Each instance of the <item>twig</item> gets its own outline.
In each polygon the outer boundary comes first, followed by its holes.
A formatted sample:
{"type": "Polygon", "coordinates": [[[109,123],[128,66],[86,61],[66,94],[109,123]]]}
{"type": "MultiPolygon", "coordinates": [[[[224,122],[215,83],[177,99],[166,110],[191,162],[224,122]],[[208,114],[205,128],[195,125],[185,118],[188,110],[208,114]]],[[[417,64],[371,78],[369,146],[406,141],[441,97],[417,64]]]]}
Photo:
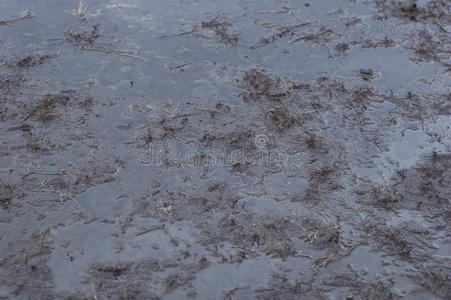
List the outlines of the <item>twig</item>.
{"type": "Polygon", "coordinates": [[[318,39],[320,36],[332,34],[336,34],[336,33],[329,29],[325,30],[322,31],[322,32],[315,34],[311,34],[303,36],[300,37],[292,41],[291,44],[297,43],[298,42],[302,40],[305,40],[303,41],[318,39]]]}
{"type": "Polygon", "coordinates": [[[234,298],[233,295],[235,292],[241,289],[247,289],[252,288],[248,285],[244,285],[246,286],[237,286],[229,290],[224,292],[224,297],[222,298],[232,298],[232,299],[234,298]]]}
{"type": "Polygon", "coordinates": [[[191,63],[186,63],[184,64],[183,64],[175,66],[169,66],[170,71],[183,68],[183,67],[191,65],[191,63]]]}
{"type": "Polygon", "coordinates": [[[292,10],[294,9],[292,8],[293,9],[283,8],[285,9],[277,10],[261,10],[256,12],[256,14],[274,14],[285,13],[289,13],[291,9],[292,10]]]}
{"type": "Polygon", "coordinates": [[[163,205],[162,201],[160,199],[159,203],[160,207],[158,209],[162,210],[163,211],[167,214],[169,214],[167,215],[171,214],[172,210],[172,206],[171,205],[167,206],[163,205]]]}
{"type": "Polygon", "coordinates": [[[304,23],[299,24],[292,26],[283,26],[285,27],[278,26],[278,32],[267,38],[263,38],[258,41],[255,45],[251,46],[252,49],[263,47],[267,45],[276,41],[277,40],[290,35],[293,35],[296,30],[302,27],[310,25],[313,22],[306,22],[304,23]]]}
{"type": "Polygon", "coordinates": [[[77,16],[82,20],[86,20],[85,19],[87,13],[88,7],[84,0],[80,0],[79,3],[77,10],[75,10],[74,9],[73,14],[77,16]]]}
{"type": "Polygon", "coordinates": [[[138,58],[142,59],[142,57],[132,54],[130,52],[115,50],[100,47],[98,48],[86,48],[84,47],[80,49],[82,50],[91,51],[103,52],[116,55],[123,56],[127,57],[138,58]]]}
{"type": "Polygon", "coordinates": [[[28,14],[24,16],[19,18],[9,20],[1,21],[0,19],[0,25],[6,25],[10,23],[12,23],[26,19],[31,18],[33,17],[30,11],[29,13],[26,13],[28,14]]]}
{"type": "Polygon", "coordinates": [[[297,253],[296,252],[295,257],[304,257],[312,259],[316,259],[314,257],[306,254],[301,253],[297,253]]]}
{"type": "Polygon", "coordinates": [[[134,235],[139,236],[147,233],[150,232],[157,230],[161,230],[164,229],[164,226],[160,225],[155,225],[157,226],[154,226],[139,232],[134,235]]]}

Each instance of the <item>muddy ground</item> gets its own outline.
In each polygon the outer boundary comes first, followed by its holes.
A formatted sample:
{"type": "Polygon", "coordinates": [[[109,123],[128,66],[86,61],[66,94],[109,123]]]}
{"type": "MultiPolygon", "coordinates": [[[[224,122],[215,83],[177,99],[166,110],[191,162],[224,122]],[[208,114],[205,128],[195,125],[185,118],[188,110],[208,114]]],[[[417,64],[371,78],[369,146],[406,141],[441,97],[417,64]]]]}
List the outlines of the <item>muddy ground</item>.
{"type": "Polygon", "coordinates": [[[0,0],[0,299],[451,299],[450,189],[451,181],[451,2],[443,0],[399,1],[369,0],[173,0],[87,1],[64,0],[26,1],[0,0]]]}

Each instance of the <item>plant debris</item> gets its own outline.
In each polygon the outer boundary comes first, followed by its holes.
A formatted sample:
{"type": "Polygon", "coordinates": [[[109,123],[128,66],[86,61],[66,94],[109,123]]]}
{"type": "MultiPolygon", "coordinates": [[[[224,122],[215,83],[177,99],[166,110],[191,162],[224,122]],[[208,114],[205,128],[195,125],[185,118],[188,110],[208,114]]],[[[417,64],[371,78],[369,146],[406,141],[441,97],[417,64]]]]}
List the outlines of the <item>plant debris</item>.
{"type": "Polygon", "coordinates": [[[70,43],[78,47],[84,47],[93,45],[101,36],[99,32],[100,23],[95,25],[93,25],[91,30],[89,31],[84,31],[76,33],[70,32],[65,32],[64,35],[66,36],[65,40],[70,43]]]}
{"type": "Polygon", "coordinates": [[[227,22],[227,20],[222,16],[219,15],[214,18],[208,21],[201,22],[201,28],[206,29],[212,30],[216,35],[218,37],[219,41],[223,43],[227,43],[236,44],[239,40],[239,35],[235,33],[236,34],[233,34],[229,33],[229,29],[231,26],[231,24],[227,22]]]}
{"type": "Polygon", "coordinates": [[[58,94],[48,94],[39,99],[38,103],[31,108],[30,108],[28,113],[24,120],[25,121],[32,117],[34,117],[42,123],[46,123],[54,120],[57,116],[56,109],[61,106],[65,106],[69,103],[70,97],[70,93],[66,92],[62,92],[58,94]]]}
{"type": "MultiPolygon", "coordinates": [[[[302,3],[281,1],[159,1],[159,5],[94,1],[80,1],[60,3],[57,10],[74,16],[40,11],[33,23],[19,23],[23,18],[0,22],[2,54],[0,58],[0,205],[0,298],[77,299],[351,299],[450,298],[449,240],[451,166],[449,73],[450,67],[450,4],[444,0],[410,1],[359,0],[302,3]],[[60,32],[60,39],[50,38],[60,32]]],[[[21,16],[28,8],[24,1],[6,1],[5,12],[21,16]]]]}
{"type": "Polygon", "coordinates": [[[12,62],[11,62],[7,64],[11,67],[26,68],[30,68],[39,65],[43,64],[46,61],[53,57],[50,55],[41,55],[33,56],[29,55],[22,59],[12,62]]]}

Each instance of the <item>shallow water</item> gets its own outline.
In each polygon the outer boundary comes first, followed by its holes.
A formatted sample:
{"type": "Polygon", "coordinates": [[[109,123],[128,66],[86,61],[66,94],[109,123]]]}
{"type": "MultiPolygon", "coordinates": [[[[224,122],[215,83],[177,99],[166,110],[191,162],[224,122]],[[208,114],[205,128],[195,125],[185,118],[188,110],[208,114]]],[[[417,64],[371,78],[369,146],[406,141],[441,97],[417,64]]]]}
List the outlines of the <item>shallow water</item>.
{"type": "Polygon", "coordinates": [[[0,299],[44,298],[149,299],[299,299],[398,299],[447,299],[450,294],[449,236],[450,130],[450,36],[450,5],[443,1],[421,1],[415,15],[378,1],[183,0],[87,1],[86,14],[77,17],[77,1],[52,1],[27,2],[2,0],[0,6],[0,21],[0,191],[0,299]],[[30,13],[32,18],[14,20],[30,13]]]}

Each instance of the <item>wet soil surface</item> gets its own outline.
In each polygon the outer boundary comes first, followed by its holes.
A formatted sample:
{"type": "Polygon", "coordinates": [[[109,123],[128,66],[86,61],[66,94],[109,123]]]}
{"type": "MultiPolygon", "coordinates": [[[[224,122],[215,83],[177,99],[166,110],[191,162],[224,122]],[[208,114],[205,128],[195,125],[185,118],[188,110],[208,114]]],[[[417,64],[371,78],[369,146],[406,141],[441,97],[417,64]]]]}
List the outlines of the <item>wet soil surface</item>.
{"type": "Polygon", "coordinates": [[[450,189],[451,183],[451,5],[449,1],[319,0],[176,0],[84,1],[0,1],[0,299],[451,299],[450,189]]]}

